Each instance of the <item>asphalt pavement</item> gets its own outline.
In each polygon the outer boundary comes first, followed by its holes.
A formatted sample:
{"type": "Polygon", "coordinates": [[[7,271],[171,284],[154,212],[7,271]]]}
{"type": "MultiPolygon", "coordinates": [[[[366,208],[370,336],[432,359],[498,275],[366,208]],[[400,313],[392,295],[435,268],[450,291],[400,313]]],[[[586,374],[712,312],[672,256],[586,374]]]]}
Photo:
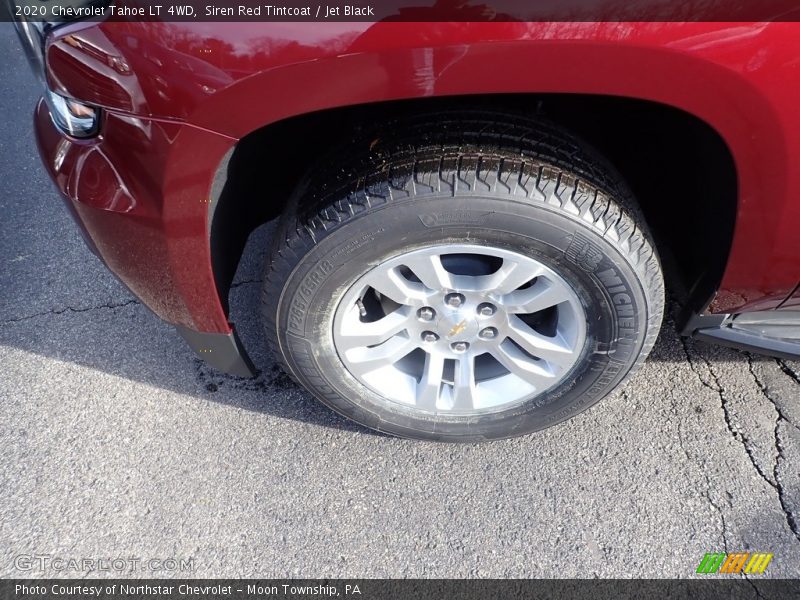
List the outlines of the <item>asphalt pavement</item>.
{"type": "Polygon", "coordinates": [[[120,573],[78,560],[136,559],[122,573],[129,576],[261,577],[691,577],[706,552],[762,551],[775,554],[763,577],[800,577],[800,365],[680,340],[670,316],[648,363],[624,388],[569,422],[530,437],[480,445],[447,445],[400,440],[369,432],[336,416],[288,380],[267,359],[257,315],[257,298],[270,227],[262,227],[250,241],[232,293],[232,316],[262,373],[256,380],[240,380],[216,373],[197,360],[171,327],[159,321],[110,275],[86,247],[39,162],[32,134],[31,115],[38,91],[9,24],[0,22],[0,392],[0,577],[107,575],[120,573]]]}

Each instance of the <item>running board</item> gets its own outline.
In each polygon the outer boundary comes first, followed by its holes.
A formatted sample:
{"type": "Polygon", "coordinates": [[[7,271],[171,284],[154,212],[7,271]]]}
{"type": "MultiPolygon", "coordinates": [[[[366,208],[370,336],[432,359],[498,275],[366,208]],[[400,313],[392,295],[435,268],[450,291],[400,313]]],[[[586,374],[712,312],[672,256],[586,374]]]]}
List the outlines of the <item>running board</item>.
{"type": "Polygon", "coordinates": [[[735,315],[691,315],[682,331],[682,335],[704,341],[755,353],[793,360],[800,360],[800,311],[765,311],[735,315]]]}

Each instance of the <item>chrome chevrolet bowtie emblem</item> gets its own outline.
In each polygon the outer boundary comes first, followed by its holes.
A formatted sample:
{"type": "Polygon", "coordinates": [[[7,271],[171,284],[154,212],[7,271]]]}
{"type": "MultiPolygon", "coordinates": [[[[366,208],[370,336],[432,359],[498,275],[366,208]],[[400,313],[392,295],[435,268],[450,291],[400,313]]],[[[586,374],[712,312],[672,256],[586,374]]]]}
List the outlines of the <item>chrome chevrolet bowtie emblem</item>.
{"type": "Polygon", "coordinates": [[[448,332],[447,337],[451,338],[458,335],[464,331],[467,327],[468,320],[464,318],[461,322],[456,325],[448,332]]]}

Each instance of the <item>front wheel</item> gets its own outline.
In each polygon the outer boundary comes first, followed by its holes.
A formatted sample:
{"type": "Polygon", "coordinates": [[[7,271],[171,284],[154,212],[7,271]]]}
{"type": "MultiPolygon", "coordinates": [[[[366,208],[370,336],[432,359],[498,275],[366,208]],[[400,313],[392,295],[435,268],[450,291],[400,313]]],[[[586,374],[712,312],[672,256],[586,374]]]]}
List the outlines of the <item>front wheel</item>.
{"type": "Polygon", "coordinates": [[[368,427],[404,437],[450,441],[475,441],[523,435],[563,421],[599,401],[643,362],[654,341],[663,314],[663,282],[660,268],[643,222],[626,189],[611,168],[564,131],[537,120],[466,112],[392,124],[386,129],[403,135],[372,136],[350,144],[348,164],[310,175],[279,228],[263,289],[264,318],[278,361],[299,382],[332,409],[368,427]]]}

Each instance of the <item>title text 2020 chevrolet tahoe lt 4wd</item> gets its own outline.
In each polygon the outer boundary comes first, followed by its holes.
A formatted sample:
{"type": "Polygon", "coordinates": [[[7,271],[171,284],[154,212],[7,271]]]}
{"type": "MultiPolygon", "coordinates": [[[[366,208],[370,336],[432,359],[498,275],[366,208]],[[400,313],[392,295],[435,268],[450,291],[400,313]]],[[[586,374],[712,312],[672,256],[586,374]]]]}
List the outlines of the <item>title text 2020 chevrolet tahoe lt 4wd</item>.
{"type": "Polygon", "coordinates": [[[275,359],[291,376],[331,408],[369,427],[401,436],[452,441],[495,439],[528,433],[565,420],[597,402],[632,374],[652,348],[665,312],[664,264],[670,265],[670,291],[686,305],[682,333],[769,354],[796,357],[800,346],[800,109],[800,26],[787,22],[647,22],[427,21],[410,18],[328,23],[76,20],[56,23],[20,16],[16,26],[45,91],[34,115],[42,159],[94,252],[136,296],[178,331],[201,357],[223,372],[250,377],[255,371],[229,320],[227,294],[246,239],[256,225],[279,219],[265,271],[261,301],[265,331],[275,359]]]}

